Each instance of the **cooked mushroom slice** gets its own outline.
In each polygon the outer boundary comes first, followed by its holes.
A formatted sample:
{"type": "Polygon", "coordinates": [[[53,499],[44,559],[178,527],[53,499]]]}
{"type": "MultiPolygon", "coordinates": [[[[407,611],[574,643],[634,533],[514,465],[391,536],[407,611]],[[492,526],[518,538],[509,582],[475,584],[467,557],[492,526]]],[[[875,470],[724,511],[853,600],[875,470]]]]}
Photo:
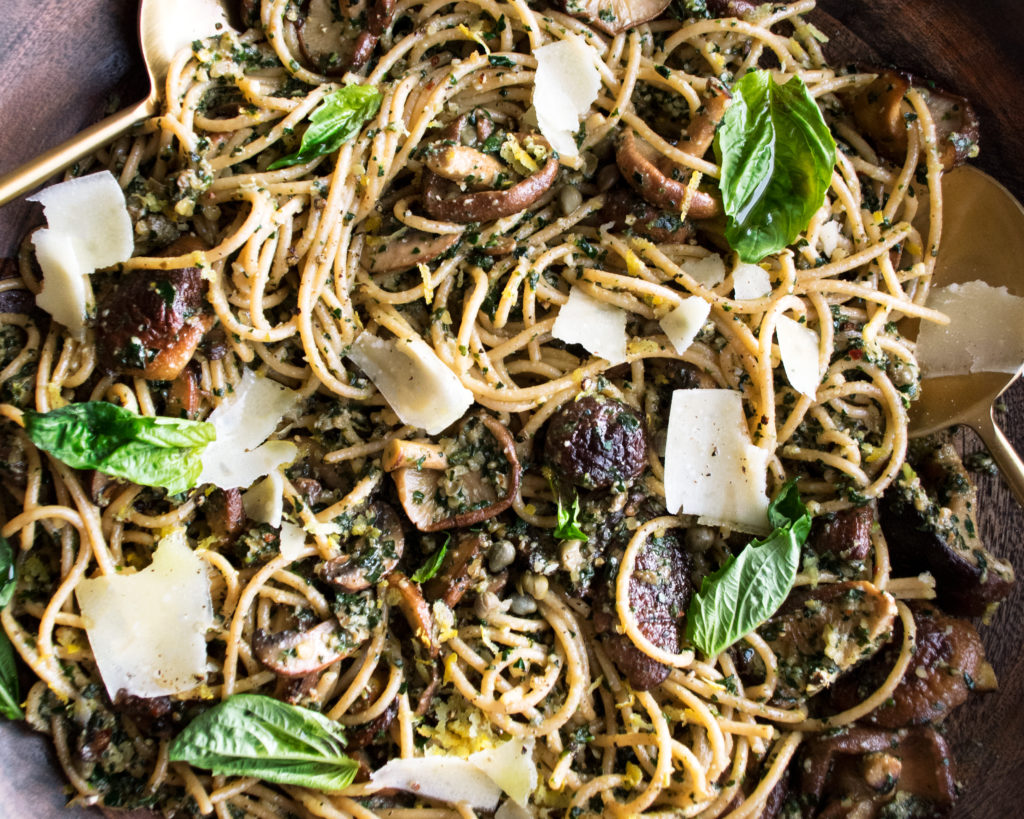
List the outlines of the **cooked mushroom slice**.
{"type": "Polygon", "coordinates": [[[629,406],[618,400],[597,394],[583,394],[564,404],[549,422],[545,451],[546,458],[560,477],[575,485],[590,489],[608,487],[617,482],[634,478],[642,472],[647,463],[647,435],[643,421],[629,406]]]}
{"type": "Polygon", "coordinates": [[[331,0],[303,0],[299,5],[299,13],[293,24],[295,36],[306,63],[320,72],[330,76],[339,76],[350,70],[357,70],[369,60],[381,36],[390,24],[396,7],[396,0],[374,0],[367,4],[365,26],[357,35],[353,29],[357,24],[343,15],[337,15],[337,4],[331,0]]]}
{"type": "Polygon", "coordinates": [[[683,137],[678,146],[680,150],[689,155],[699,158],[703,157],[712,144],[717,127],[722,118],[731,99],[731,93],[718,79],[710,78],[705,89],[703,104],[696,115],[692,118],[683,137]]]}
{"type": "Polygon", "coordinates": [[[432,218],[456,223],[487,222],[513,215],[531,206],[553,185],[559,170],[559,160],[552,154],[539,170],[509,188],[465,193],[459,193],[459,186],[432,172],[425,173],[423,200],[425,210],[432,218]],[[448,196],[454,190],[454,195],[448,196]]]}
{"type": "MultiPolygon", "coordinates": [[[[119,279],[98,299],[96,329],[96,354],[99,365],[108,372],[157,380],[176,379],[191,359],[211,321],[201,313],[203,304],[201,272],[197,266],[180,269],[130,272],[119,279]]],[[[193,237],[182,237],[161,255],[180,255],[201,249],[205,245],[193,237]]]]}
{"type": "Polygon", "coordinates": [[[620,188],[606,198],[605,202],[594,221],[598,225],[605,225],[611,222],[617,231],[627,231],[650,239],[659,244],[687,244],[694,234],[693,224],[689,219],[681,220],[678,211],[658,209],[631,191],[627,191],[620,188]]]}
{"type": "Polygon", "coordinates": [[[407,270],[419,264],[428,263],[441,256],[457,244],[461,237],[460,233],[440,234],[431,234],[416,230],[402,229],[372,248],[368,246],[364,254],[367,267],[371,273],[387,273],[407,270]]]}
{"type": "Polygon", "coordinates": [[[794,590],[779,611],[757,629],[758,634],[770,645],[778,661],[778,680],[774,700],[781,702],[804,700],[835,682],[838,677],[872,655],[890,638],[897,611],[893,597],[867,582],[854,581],[813,587],[800,587],[794,590]]]}
{"type": "Polygon", "coordinates": [[[384,466],[391,474],[407,517],[419,530],[429,532],[470,526],[495,516],[510,506],[518,489],[521,470],[511,433],[495,418],[482,413],[469,416],[459,423],[455,438],[442,448],[427,441],[419,442],[393,441],[385,451],[384,466]],[[413,453],[431,452],[431,461],[420,455],[406,457],[411,445],[413,453]]]}
{"type": "Polygon", "coordinates": [[[559,3],[567,13],[586,21],[598,29],[613,36],[657,17],[670,5],[670,0],[559,0],[559,3]]]}
{"type": "Polygon", "coordinates": [[[366,29],[357,38],[353,55],[350,66],[351,70],[358,69],[368,61],[380,38],[391,23],[397,4],[397,0],[373,0],[367,15],[366,29]]]}
{"type": "Polygon", "coordinates": [[[253,649],[260,662],[270,670],[282,676],[297,677],[308,675],[320,670],[352,653],[361,641],[350,641],[338,620],[332,618],[306,631],[287,630],[271,635],[261,629],[256,630],[253,637],[253,649]]]}
{"type": "Polygon", "coordinates": [[[122,484],[119,480],[96,470],[90,470],[88,484],[90,498],[94,504],[102,508],[108,506],[122,484]]]}
{"type": "Polygon", "coordinates": [[[854,97],[851,104],[855,120],[874,142],[877,151],[887,158],[897,162],[902,162],[906,154],[910,122],[905,115],[910,113],[910,109],[903,106],[904,95],[912,88],[923,95],[934,122],[940,159],[946,171],[963,163],[975,153],[979,134],[979,120],[968,99],[934,88],[934,84],[909,74],[886,69],[880,72],[877,78],[854,97]]]}
{"type": "MultiPolygon", "coordinates": [[[[902,679],[890,699],[866,717],[866,721],[884,728],[895,728],[942,721],[953,710],[965,702],[971,690],[987,691],[996,689],[995,673],[985,658],[984,649],[976,629],[969,621],[947,616],[928,603],[912,603],[916,632],[914,655],[902,679]]],[[[832,702],[840,709],[852,707],[881,686],[897,660],[902,642],[902,626],[898,626],[894,640],[859,671],[857,675],[840,681],[832,695],[832,702]]]]}
{"type": "Polygon", "coordinates": [[[387,579],[388,588],[394,592],[393,597],[389,597],[389,601],[398,606],[408,623],[413,633],[427,648],[431,657],[437,657],[440,652],[437,630],[431,611],[418,586],[399,570],[390,574],[387,579]]]}
{"type": "Polygon", "coordinates": [[[397,715],[398,707],[397,699],[393,699],[381,714],[367,722],[352,726],[347,730],[346,751],[363,748],[382,738],[385,734],[397,715]]]}
{"type": "Polygon", "coordinates": [[[879,505],[880,523],[888,545],[894,573],[913,576],[928,571],[935,577],[938,604],[949,613],[966,616],[980,616],[988,612],[1011,592],[1015,572],[1010,564],[987,551],[979,537],[974,515],[977,505],[976,490],[952,445],[935,441],[922,441],[912,448],[908,460],[913,469],[906,467],[884,494],[879,505]]]}
{"type": "Polygon", "coordinates": [[[453,608],[462,598],[476,577],[480,576],[483,562],[483,538],[479,535],[471,533],[462,533],[458,537],[453,548],[449,549],[436,575],[422,586],[427,598],[442,600],[449,608],[453,608]]]}
{"type": "MultiPolygon", "coordinates": [[[[672,534],[650,539],[639,553],[629,585],[629,601],[640,631],[647,639],[664,650],[675,653],[680,649],[683,619],[693,593],[693,585],[690,578],[693,566],[691,559],[672,534]]],[[[670,672],[669,667],[653,659],[636,647],[627,636],[618,632],[618,619],[614,604],[614,576],[597,588],[593,613],[593,624],[608,654],[636,690],[648,690],[662,683],[670,672]]]]}
{"type": "Polygon", "coordinates": [[[909,816],[926,817],[946,815],[956,798],[955,772],[947,743],[933,728],[919,728],[898,732],[852,727],[835,734],[813,737],[805,746],[802,760],[795,768],[799,776],[800,790],[809,804],[818,804],[818,810],[811,815],[823,817],[874,817],[886,805],[886,816],[909,816]]]}
{"type": "Polygon", "coordinates": [[[508,173],[506,166],[496,158],[472,147],[458,144],[440,146],[428,152],[424,161],[426,166],[435,174],[472,190],[482,190],[495,188],[508,173]]]}
{"type": "Polygon", "coordinates": [[[616,154],[616,161],[626,180],[649,202],[657,207],[671,210],[677,214],[689,196],[688,217],[695,219],[707,219],[718,215],[721,210],[718,201],[708,193],[698,190],[690,192],[687,182],[673,178],[674,170],[664,172],[659,166],[660,155],[645,143],[638,140],[631,129],[626,129],[616,154]]]}
{"type": "Polygon", "coordinates": [[[184,369],[169,387],[165,407],[165,415],[174,418],[194,419],[198,413],[201,399],[199,382],[194,369],[196,365],[192,364],[184,369]]]}
{"type": "Polygon", "coordinates": [[[717,17],[736,17],[743,18],[757,9],[758,4],[747,0],[707,0],[706,5],[708,10],[717,17]]]}
{"type": "Polygon", "coordinates": [[[365,524],[357,517],[357,525],[364,533],[351,543],[348,555],[330,559],[317,568],[325,581],[347,592],[357,592],[368,588],[395,570],[404,550],[404,536],[397,513],[387,504],[379,502],[370,506],[365,524]]]}
{"type": "Polygon", "coordinates": [[[226,490],[217,488],[209,496],[206,501],[206,516],[213,534],[221,545],[231,543],[245,529],[246,517],[240,490],[236,488],[226,490]]]}
{"type": "Polygon", "coordinates": [[[866,505],[815,517],[808,540],[809,547],[819,554],[833,555],[843,561],[864,561],[871,552],[870,532],[875,520],[875,509],[873,505],[866,505]]]}

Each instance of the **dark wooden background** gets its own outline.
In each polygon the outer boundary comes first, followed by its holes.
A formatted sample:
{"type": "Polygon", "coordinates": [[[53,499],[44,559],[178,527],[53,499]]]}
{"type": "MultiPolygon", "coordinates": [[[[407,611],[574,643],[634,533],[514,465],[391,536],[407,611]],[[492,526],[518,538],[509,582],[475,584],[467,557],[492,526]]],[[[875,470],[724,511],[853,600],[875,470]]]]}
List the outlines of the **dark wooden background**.
{"type": "MultiPolygon", "coordinates": [[[[839,59],[882,60],[919,73],[972,98],[982,118],[982,152],[978,164],[1024,198],[1024,2],[1010,0],[820,0],[819,26],[833,38],[828,50],[839,59]]],[[[134,31],[136,6],[133,0],[0,0],[6,13],[0,31],[0,174],[10,170],[93,122],[116,100],[124,105],[146,95],[134,31]]],[[[949,726],[965,791],[955,815],[975,819],[999,819],[1024,815],[1024,595],[1024,581],[984,633],[989,656],[1001,679],[1000,693],[977,698],[957,713],[949,726]]],[[[69,819],[94,816],[94,812],[64,808],[63,779],[45,742],[16,725],[0,724],[0,817],[7,819],[69,819]]],[[[1024,514],[998,477],[979,477],[983,499],[981,528],[992,549],[1013,559],[1019,575],[1024,575],[1024,514]]],[[[39,219],[37,212],[20,201],[0,208],[0,256],[11,255],[20,235],[39,219]]],[[[1008,395],[1002,424],[1019,450],[1024,452],[1024,388],[1013,388],[1008,395]]],[[[972,433],[961,435],[967,449],[979,447],[972,433]]]]}

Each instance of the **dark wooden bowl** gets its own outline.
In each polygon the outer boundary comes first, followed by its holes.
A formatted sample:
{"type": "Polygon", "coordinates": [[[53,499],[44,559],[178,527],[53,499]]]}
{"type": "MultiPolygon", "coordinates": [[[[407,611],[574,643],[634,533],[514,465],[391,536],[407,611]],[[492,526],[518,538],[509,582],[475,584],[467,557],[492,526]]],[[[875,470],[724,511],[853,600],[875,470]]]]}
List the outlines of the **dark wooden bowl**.
{"type": "MultiPolygon", "coordinates": [[[[977,163],[1024,199],[1024,62],[1024,7],[1019,0],[988,0],[972,3],[947,0],[821,0],[817,23],[832,39],[828,47],[833,59],[888,62],[928,77],[974,100],[982,121],[982,154],[977,163]]],[[[136,5],[132,0],[3,0],[6,23],[0,30],[0,171],[6,172],[96,120],[110,106],[141,99],[146,93],[134,29],[136,5]]],[[[1024,632],[1024,582],[983,632],[990,658],[1000,677],[1000,692],[975,699],[952,718],[949,725],[964,791],[955,815],[980,819],[1003,819],[1024,814],[1024,632]]],[[[16,819],[65,819],[99,816],[95,811],[65,809],[64,779],[46,742],[15,725],[0,723],[0,816],[16,819]]],[[[981,476],[981,529],[994,551],[1012,558],[1019,574],[1024,573],[1024,514],[999,478],[981,476]]],[[[0,256],[10,255],[27,227],[39,220],[37,212],[20,201],[0,209],[0,256]]],[[[1002,423],[1019,451],[1024,452],[1024,387],[1011,389],[1002,423]]],[[[979,447],[971,433],[962,434],[967,449],[979,447]]]]}

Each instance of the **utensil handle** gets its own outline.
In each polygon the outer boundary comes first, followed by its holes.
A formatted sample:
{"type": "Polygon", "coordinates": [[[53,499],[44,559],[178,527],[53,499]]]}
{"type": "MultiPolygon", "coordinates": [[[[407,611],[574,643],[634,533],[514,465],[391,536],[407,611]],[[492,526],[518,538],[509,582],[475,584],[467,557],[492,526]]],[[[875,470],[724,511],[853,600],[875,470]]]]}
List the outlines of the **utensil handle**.
{"type": "Polygon", "coordinates": [[[1024,463],[1002,431],[994,421],[991,409],[980,417],[974,427],[985,444],[1000,470],[1002,476],[1013,492],[1018,502],[1024,505],[1024,463]]]}
{"type": "Polygon", "coordinates": [[[63,143],[47,151],[38,157],[0,178],[0,206],[40,185],[52,176],[98,149],[155,112],[156,106],[155,100],[151,96],[137,105],[123,110],[100,121],[63,143]]]}

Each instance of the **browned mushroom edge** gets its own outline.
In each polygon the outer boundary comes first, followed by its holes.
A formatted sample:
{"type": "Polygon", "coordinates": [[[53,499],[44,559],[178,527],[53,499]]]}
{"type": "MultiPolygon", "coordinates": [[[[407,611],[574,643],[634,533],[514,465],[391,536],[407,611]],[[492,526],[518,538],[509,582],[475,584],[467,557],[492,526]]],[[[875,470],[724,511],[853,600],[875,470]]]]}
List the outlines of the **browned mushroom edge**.
{"type": "Polygon", "coordinates": [[[425,466],[403,466],[401,459],[389,459],[385,465],[385,470],[389,466],[400,500],[408,518],[419,531],[432,532],[455,528],[465,528],[494,517],[510,507],[517,492],[521,476],[521,470],[512,433],[496,419],[484,413],[474,413],[460,423],[460,431],[471,419],[479,420],[487,428],[498,443],[509,466],[507,491],[505,495],[486,505],[436,519],[434,514],[438,509],[434,497],[436,488],[442,476],[442,469],[430,469],[425,466]]]}
{"type": "Polygon", "coordinates": [[[649,202],[655,206],[679,212],[689,195],[691,201],[686,216],[695,219],[708,219],[720,214],[720,206],[717,200],[708,193],[697,190],[691,193],[687,184],[669,177],[659,169],[652,158],[647,156],[644,149],[632,130],[626,128],[616,154],[616,161],[626,180],[649,202]]]}
{"type": "Polygon", "coordinates": [[[207,511],[206,517],[209,522],[212,534],[222,546],[231,543],[245,528],[246,516],[242,500],[242,493],[238,488],[226,489],[215,488],[205,500],[207,511]]]}
{"type": "Polygon", "coordinates": [[[656,18],[670,5],[670,0],[556,0],[559,6],[568,13],[587,22],[594,27],[613,36],[656,18]]]}
{"type": "Polygon", "coordinates": [[[364,262],[371,273],[389,273],[407,270],[419,264],[426,264],[440,257],[457,244],[461,237],[461,233],[431,234],[416,230],[407,230],[403,229],[371,246],[367,244],[367,249],[364,253],[364,262]]]}
{"type": "Polygon", "coordinates": [[[341,44],[348,35],[342,36],[342,32],[338,32],[332,37],[331,32],[337,28],[334,19],[322,20],[312,14],[312,0],[304,0],[299,4],[298,15],[292,25],[303,57],[307,64],[326,76],[340,76],[349,71],[357,70],[369,60],[381,37],[392,22],[398,0],[374,0],[368,5],[364,29],[356,36],[351,53],[346,55],[333,51],[318,53],[316,39],[326,40],[328,45],[341,44]]]}
{"type": "Polygon", "coordinates": [[[429,607],[418,586],[403,573],[397,570],[389,575],[386,582],[389,590],[395,594],[389,601],[398,606],[415,636],[426,646],[431,657],[437,657],[441,651],[437,628],[429,607]]]}
{"type": "Polygon", "coordinates": [[[436,575],[423,585],[423,591],[428,598],[441,600],[450,608],[454,608],[469,589],[482,562],[483,540],[477,533],[462,533],[455,542],[455,546],[447,552],[436,575]]]}
{"type": "Polygon", "coordinates": [[[291,677],[305,676],[320,670],[352,653],[358,645],[345,639],[342,627],[336,619],[331,619],[305,631],[290,630],[269,634],[261,629],[256,630],[253,637],[253,649],[260,662],[270,670],[282,676],[291,677]]]}
{"type": "Polygon", "coordinates": [[[389,504],[377,502],[371,505],[367,528],[371,530],[356,539],[349,550],[349,554],[330,559],[318,566],[317,570],[326,582],[349,593],[365,590],[395,570],[404,551],[404,536],[398,515],[389,504]]]}

